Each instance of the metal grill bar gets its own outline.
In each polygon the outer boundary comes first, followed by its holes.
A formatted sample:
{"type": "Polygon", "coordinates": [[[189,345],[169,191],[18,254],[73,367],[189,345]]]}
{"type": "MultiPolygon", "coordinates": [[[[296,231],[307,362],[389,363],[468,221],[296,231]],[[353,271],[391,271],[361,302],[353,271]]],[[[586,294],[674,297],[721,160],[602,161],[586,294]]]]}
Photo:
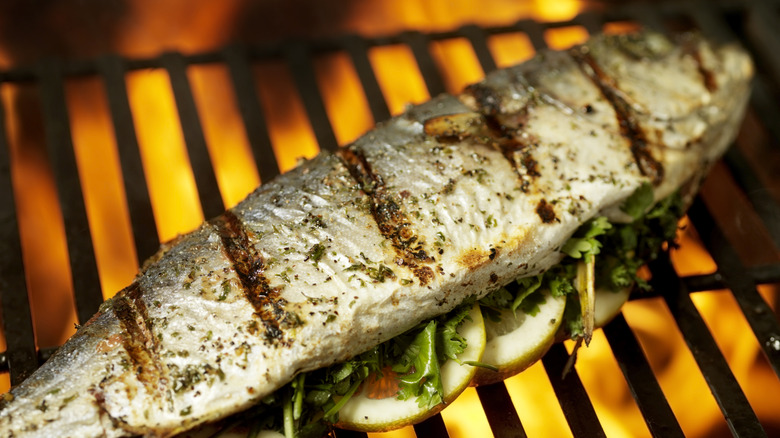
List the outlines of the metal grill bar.
{"type": "Polygon", "coordinates": [[[257,97],[257,90],[253,80],[246,50],[238,46],[231,46],[223,52],[224,57],[230,71],[240,112],[242,117],[254,158],[262,181],[268,181],[279,174],[279,167],[274,153],[261,106],[257,97]]]}
{"type": "Polygon", "coordinates": [[[10,152],[5,121],[6,120],[4,107],[0,104],[0,206],[0,278],[0,295],[3,327],[8,351],[0,357],[0,370],[10,370],[11,385],[16,385],[32,373],[38,366],[34,334],[24,271],[20,238],[15,206],[10,164],[10,152]]]}
{"type": "Polygon", "coordinates": [[[607,437],[599,421],[592,404],[579,377],[573,367],[564,377],[564,370],[569,356],[563,344],[559,343],[553,345],[542,359],[543,364],[574,437],[607,437]]]}
{"type": "Polygon", "coordinates": [[[434,438],[443,437],[448,437],[448,433],[444,422],[441,416],[438,414],[418,424],[414,425],[415,434],[419,437],[430,437],[434,438]]]}
{"type": "Polygon", "coordinates": [[[430,96],[436,96],[446,91],[442,78],[435,63],[430,55],[429,48],[430,41],[428,36],[417,32],[406,32],[401,37],[402,41],[411,48],[421,74],[427,87],[430,96]]]}
{"type": "Polygon", "coordinates": [[[484,73],[487,74],[497,69],[496,63],[490,53],[485,33],[480,27],[471,25],[463,27],[460,32],[464,37],[468,39],[472,46],[484,73]]]}
{"type": "Polygon", "coordinates": [[[477,392],[494,436],[498,437],[515,438],[525,438],[527,435],[515,410],[510,396],[504,383],[498,383],[491,385],[477,387],[477,392]]]}
{"type": "Polygon", "coordinates": [[[186,65],[184,57],[177,53],[167,53],[162,56],[161,63],[168,73],[178,112],[181,127],[194,175],[203,214],[207,218],[215,217],[224,211],[224,207],[213,167],[209,155],[208,149],[192,92],[186,73],[186,65]]]}
{"type": "Polygon", "coordinates": [[[529,38],[535,51],[540,51],[547,48],[547,44],[544,38],[544,30],[540,23],[532,20],[525,20],[517,23],[515,30],[526,34],[529,38]]]}
{"type": "MultiPolygon", "coordinates": [[[[720,273],[716,273],[703,275],[694,275],[686,277],[682,279],[689,291],[694,292],[723,289],[727,287],[720,273]]],[[[780,282],[780,264],[772,264],[753,267],[745,268],[745,272],[752,280],[756,284],[768,284],[780,282]]]]}
{"type": "MultiPolygon", "coordinates": [[[[279,173],[253,78],[250,62],[281,59],[288,63],[320,148],[333,150],[338,146],[316,80],[311,56],[345,50],[353,62],[375,120],[380,121],[389,117],[389,110],[366,53],[369,47],[400,43],[410,47],[431,96],[446,91],[441,74],[429,51],[430,42],[461,37],[468,38],[485,73],[496,69],[486,38],[499,33],[524,32],[537,50],[546,48],[545,30],[558,27],[580,25],[593,34],[606,21],[631,20],[662,30],[670,21],[693,22],[706,33],[725,38],[731,37],[728,23],[709,4],[700,1],[693,4],[666,4],[662,8],[642,3],[613,8],[603,14],[587,13],[567,22],[547,23],[525,20],[510,26],[489,28],[466,26],[455,31],[426,34],[411,32],[392,37],[372,38],[353,37],[250,48],[230,47],[221,52],[191,55],[167,54],[154,59],[125,60],[115,57],[58,63],[0,73],[0,82],[40,82],[47,129],[46,141],[57,178],[71,258],[80,320],[90,316],[101,297],[80,188],[64,99],[63,75],[100,75],[105,82],[117,140],[139,258],[143,260],[156,249],[156,233],[123,75],[128,71],[146,68],[166,68],[169,73],[205,216],[210,217],[222,211],[221,199],[186,72],[187,65],[226,62],[247,133],[263,182],[279,173]]],[[[701,202],[696,201],[690,215],[719,267],[716,274],[679,278],[667,262],[652,266],[656,292],[662,294],[735,436],[766,435],[745,396],[689,297],[689,292],[730,287],[777,375],[780,359],[768,342],[779,329],[771,310],[756,292],[755,283],[780,282],[780,264],[745,268],[701,202]]],[[[35,367],[35,347],[21,259],[6,150],[8,145],[0,112],[0,177],[9,182],[7,191],[0,183],[0,238],[0,291],[8,348],[0,357],[0,370],[10,370],[12,382],[17,383],[35,367]]],[[[655,436],[679,436],[683,434],[634,335],[621,315],[604,331],[651,433],[655,436]]],[[[557,343],[542,361],[574,436],[604,436],[604,432],[588,395],[574,370],[564,379],[559,378],[568,357],[565,348],[557,343]]],[[[746,193],[776,242],[780,242],[776,219],[780,208],[756,177],[741,152],[733,150],[725,157],[730,171],[746,193]]],[[[526,436],[503,384],[477,389],[495,436],[526,436]]],[[[751,104],[775,141],[780,137],[777,103],[770,97],[780,78],[770,59],[767,73],[760,68],[751,104]]],[[[747,31],[748,42],[755,51],[774,53],[777,37],[763,20],[757,29],[747,31]],[[767,33],[774,38],[764,45],[767,33]]],[[[448,436],[443,420],[438,415],[415,427],[418,436],[448,436]]],[[[747,15],[746,7],[728,8],[728,14],[747,15]]],[[[366,437],[360,433],[336,431],[338,437],[366,437]]]]}
{"type": "Polygon", "coordinates": [[[650,269],[654,272],[653,287],[665,290],[664,298],[684,338],[686,343],[702,373],[734,436],[747,437],[767,436],[753,410],[708,329],[705,323],[692,301],[684,285],[675,272],[668,260],[654,262],[650,269]]]}
{"type": "Polygon", "coordinates": [[[318,143],[321,149],[332,151],[338,149],[338,143],[329,121],[326,109],[319,91],[314,73],[314,66],[312,62],[310,48],[306,43],[296,42],[288,45],[285,50],[287,60],[301,96],[318,143]]]}
{"type": "Polygon", "coordinates": [[[780,249],[780,221],[776,219],[780,217],[780,206],[771,195],[764,187],[762,183],[754,172],[744,156],[737,148],[731,148],[726,154],[724,158],[726,163],[737,182],[744,190],[754,209],[759,216],[773,240],[776,247],[780,249]]]}
{"type": "Polygon", "coordinates": [[[634,334],[621,312],[603,329],[621,370],[625,377],[634,398],[652,435],[656,437],[683,437],[684,434],[671,408],[668,403],[654,374],[634,334]]]}
{"type": "Polygon", "coordinates": [[[56,61],[40,63],[39,72],[43,112],[48,156],[54,171],[64,222],[69,256],[73,275],[73,288],[79,292],[76,296],[76,306],[79,323],[85,323],[97,310],[103,299],[87,216],[78,173],[71,135],[61,68],[56,61]]]}
{"type": "Polygon", "coordinates": [[[725,284],[731,291],[755,335],[764,354],[767,358],[776,375],[780,376],[780,350],[772,348],[772,340],[780,335],[780,323],[773,318],[767,318],[766,315],[772,315],[772,310],[758,293],[754,282],[746,273],[743,265],[734,249],[727,241],[721,230],[717,226],[711,216],[707,214],[705,206],[700,202],[694,202],[689,211],[689,215],[708,250],[718,265],[725,284]]]}
{"type": "Polygon", "coordinates": [[[379,85],[375,74],[368,57],[369,46],[365,40],[356,36],[345,37],[344,44],[349,53],[361,83],[373,117],[375,121],[387,120],[391,116],[389,108],[379,85]]]}
{"type": "Polygon", "coordinates": [[[139,266],[158,249],[159,242],[153,212],[145,177],[141,156],[127,92],[127,88],[125,80],[125,66],[123,60],[117,56],[108,56],[98,59],[98,67],[104,82],[116,140],[128,206],[132,206],[129,212],[139,266]]]}

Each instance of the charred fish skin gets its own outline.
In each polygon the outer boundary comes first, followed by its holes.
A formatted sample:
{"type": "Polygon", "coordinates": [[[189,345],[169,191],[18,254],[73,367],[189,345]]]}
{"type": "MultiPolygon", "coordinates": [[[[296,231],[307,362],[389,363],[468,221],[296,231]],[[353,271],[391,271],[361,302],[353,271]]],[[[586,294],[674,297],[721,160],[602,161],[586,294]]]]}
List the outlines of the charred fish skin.
{"type": "Polygon", "coordinates": [[[658,199],[681,187],[692,196],[703,175],[735,137],[747,101],[752,65],[747,54],[736,46],[712,46],[700,37],[686,36],[675,42],[652,32],[628,36],[596,36],[588,43],[565,52],[543,52],[526,64],[493,73],[458,96],[440,96],[388,121],[334,154],[324,153],[256,190],[236,207],[163,248],[128,287],[116,295],[39,370],[3,398],[0,407],[0,436],[116,437],[137,435],[166,437],[250,407],[304,371],[316,369],[353,356],[455,306],[470,296],[481,297],[518,276],[540,273],[560,260],[559,248],[581,223],[601,213],[625,221],[618,207],[641,183],[652,182],[658,199]]]}

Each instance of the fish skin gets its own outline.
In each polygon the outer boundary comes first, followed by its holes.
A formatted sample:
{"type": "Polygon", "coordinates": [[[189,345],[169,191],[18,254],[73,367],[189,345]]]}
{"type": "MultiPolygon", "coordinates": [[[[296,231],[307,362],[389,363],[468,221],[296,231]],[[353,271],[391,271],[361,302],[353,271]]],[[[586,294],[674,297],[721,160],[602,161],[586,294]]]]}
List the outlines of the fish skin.
{"type": "Polygon", "coordinates": [[[102,305],[100,311],[27,380],[10,391],[0,406],[0,437],[114,437],[138,435],[167,437],[249,407],[300,373],[348,358],[410,328],[423,320],[450,310],[467,297],[483,295],[518,276],[535,275],[561,260],[557,250],[581,223],[598,214],[626,221],[618,205],[645,181],[653,181],[658,200],[681,187],[690,198],[708,169],[734,139],[748,98],[752,64],[746,52],[733,45],[715,47],[695,35],[673,42],[658,34],[642,33],[631,36],[598,36],[568,52],[544,52],[525,64],[493,73],[458,96],[440,96],[382,124],[337,154],[324,153],[261,187],[233,209],[165,246],[147,263],[132,284],[102,305]]]}

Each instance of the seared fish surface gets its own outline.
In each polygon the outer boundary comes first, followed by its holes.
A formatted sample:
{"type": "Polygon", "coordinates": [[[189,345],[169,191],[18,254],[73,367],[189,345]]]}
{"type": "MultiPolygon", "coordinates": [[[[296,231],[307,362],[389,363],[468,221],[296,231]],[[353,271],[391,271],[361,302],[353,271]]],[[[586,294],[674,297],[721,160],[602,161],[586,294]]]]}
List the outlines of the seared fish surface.
{"type": "Polygon", "coordinates": [[[4,397],[0,410],[0,436],[117,437],[135,435],[166,437],[250,407],[300,373],[342,361],[411,328],[424,320],[451,310],[469,296],[482,296],[518,277],[540,273],[562,259],[558,250],[580,224],[599,214],[626,221],[618,206],[643,183],[652,182],[657,200],[679,189],[691,197],[707,170],[734,139],[747,101],[752,65],[746,53],[734,45],[716,46],[694,35],[674,41],[650,32],[626,36],[601,36],[566,52],[543,52],[525,64],[497,72],[457,96],[442,95],[382,124],[336,154],[324,153],[263,186],[230,211],[163,247],[128,287],[113,297],[38,371],[4,397]]]}

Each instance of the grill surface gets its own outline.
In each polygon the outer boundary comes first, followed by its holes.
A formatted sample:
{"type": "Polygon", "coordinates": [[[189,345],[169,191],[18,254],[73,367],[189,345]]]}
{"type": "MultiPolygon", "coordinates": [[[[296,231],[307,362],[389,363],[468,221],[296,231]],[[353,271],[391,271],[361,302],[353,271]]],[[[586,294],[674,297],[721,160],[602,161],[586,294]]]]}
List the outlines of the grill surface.
{"type": "MultiPolygon", "coordinates": [[[[554,27],[582,26],[590,33],[599,32],[606,22],[629,21],[667,31],[690,26],[721,40],[739,39],[759,61],[750,114],[766,130],[776,151],[780,136],[780,109],[777,98],[780,82],[780,35],[777,31],[780,15],[774,2],[683,3],[653,7],[644,4],[617,6],[604,12],[585,13],[568,22],[542,23],[525,20],[511,26],[492,28],[469,26],[450,32],[427,34],[412,32],[384,38],[346,37],[323,41],[293,42],[261,47],[232,46],[218,52],[186,56],[171,52],[152,59],[125,59],[110,55],[92,60],[64,62],[49,60],[32,67],[0,72],[0,83],[34,84],[40,88],[48,154],[54,173],[65,224],[79,322],[85,322],[97,309],[102,300],[99,280],[74,153],[64,92],[65,78],[96,75],[104,82],[116,138],[139,262],[152,254],[159,244],[128,97],[125,73],[140,69],[161,68],[168,72],[204,215],[211,218],[222,212],[223,205],[186,70],[189,65],[223,62],[228,68],[249,142],[262,179],[267,180],[279,173],[251,71],[253,62],[272,60],[287,62],[321,150],[339,147],[314,75],[313,56],[339,51],[349,53],[375,121],[391,116],[367,54],[370,47],[400,44],[410,48],[431,96],[446,91],[442,76],[428,49],[430,42],[462,37],[468,39],[485,73],[497,68],[487,44],[489,36],[520,32],[526,34],[536,49],[546,47],[544,31],[554,27]]],[[[690,296],[693,292],[726,288],[732,292],[774,373],[780,376],[780,328],[776,315],[757,292],[756,285],[780,282],[780,262],[750,267],[730,241],[702,198],[697,198],[688,215],[718,268],[716,274],[678,277],[667,258],[651,266],[654,290],[663,297],[718,404],[733,435],[748,437],[767,435],[690,296]]],[[[0,296],[7,348],[0,356],[0,371],[10,373],[12,384],[18,384],[49,356],[50,350],[39,350],[35,345],[11,183],[5,108],[0,108],[0,296]]],[[[621,314],[603,330],[651,434],[665,438],[684,434],[632,330],[621,314]]],[[[576,371],[559,378],[569,356],[563,345],[555,345],[542,361],[573,435],[590,437],[606,435],[576,371]]],[[[723,159],[727,168],[772,238],[769,244],[780,249],[780,207],[759,178],[740,147],[733,147],[723,159]]],[[[494,436],[522,437],[526,434],[503,383],[477,389],[494,436]]],[[[418,436],[447,436],[446,426],[439,415],[415,427],[418,436]]],[[[337,431],[336,436],[366,436],[358,433],[337,431]]]]}

